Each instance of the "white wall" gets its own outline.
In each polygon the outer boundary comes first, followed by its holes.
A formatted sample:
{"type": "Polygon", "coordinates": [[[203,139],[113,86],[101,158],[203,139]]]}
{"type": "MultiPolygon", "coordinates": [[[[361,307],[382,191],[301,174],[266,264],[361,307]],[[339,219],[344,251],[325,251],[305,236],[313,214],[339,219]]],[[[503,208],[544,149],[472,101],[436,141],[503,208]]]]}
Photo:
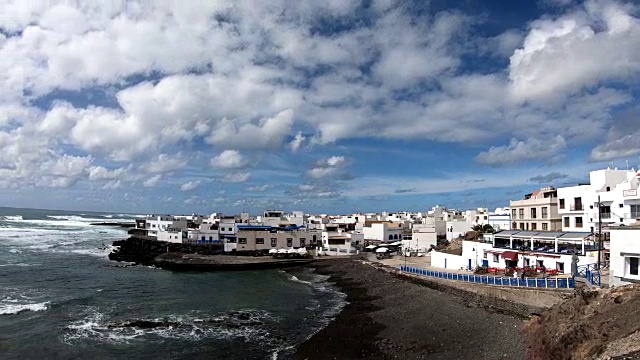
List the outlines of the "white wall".
{"type": "Polygon", "coordinates": [[[640,282],[640,276],[630,274],[630,257],[640,257],[640,228],[634,227],[629,228],[625,228],[611,229],[610,234],[610,275],[609,284],[613,286],[623,285],[635,282],[640,282]]]}
{"type": "Polygon", "coordinates": [[[440,268],[445,269],[455,269],[453,270],[467,269],[468,263],[467,265],[468,260],[459,255],[449,254],[441,252],[435,251],[431,251],[431,266],[440,268]]]}
{"type": "Polygon", "coordinates": [[[469,231],[471,231],[472,223],[465,221],[446,221],[446,232],[447,240],[451,241],[452,240],[460,236],[465,234],[469,231]]]}

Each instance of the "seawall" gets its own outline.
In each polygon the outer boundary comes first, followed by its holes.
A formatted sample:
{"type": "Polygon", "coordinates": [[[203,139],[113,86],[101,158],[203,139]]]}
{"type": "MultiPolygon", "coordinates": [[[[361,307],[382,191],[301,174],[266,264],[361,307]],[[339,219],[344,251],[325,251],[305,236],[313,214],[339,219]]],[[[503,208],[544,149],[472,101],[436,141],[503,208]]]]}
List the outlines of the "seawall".
{"type": "Polygon", "coordinates": [[[523,318],[529,318],[533,315],[538,315],[550,308],[574,296],[574,290],[544,290],[532,288],[509,288],[492,285],[486,285],[450,280],[433,278],[406,273],[395,268],[366,261],[371,265],[382,271],[388,272],[400,279],[453,295],[464,300],[470,306],[477,306],[523,318]]]}

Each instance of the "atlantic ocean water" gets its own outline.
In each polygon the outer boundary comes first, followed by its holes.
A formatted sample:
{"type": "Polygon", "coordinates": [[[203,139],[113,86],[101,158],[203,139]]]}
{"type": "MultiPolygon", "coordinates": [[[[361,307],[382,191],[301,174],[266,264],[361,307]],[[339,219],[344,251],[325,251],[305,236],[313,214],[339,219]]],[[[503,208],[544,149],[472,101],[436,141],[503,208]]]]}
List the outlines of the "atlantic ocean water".
{"type": "Polygon", "coordinates": [[[0,359],[276,359],[289,358],[297,345],[326,325],[344,304],[344,296],[329,284],[326,279],[309,271],[300,271],[294,275],[276,270],[244,272],[180,273],[140,266],[125,267],[107,259],[112,241],[127,237],[125,229],[90,225],[91,222],[134,221],[136,215],[7,208],[0,208],[0,359]]]}

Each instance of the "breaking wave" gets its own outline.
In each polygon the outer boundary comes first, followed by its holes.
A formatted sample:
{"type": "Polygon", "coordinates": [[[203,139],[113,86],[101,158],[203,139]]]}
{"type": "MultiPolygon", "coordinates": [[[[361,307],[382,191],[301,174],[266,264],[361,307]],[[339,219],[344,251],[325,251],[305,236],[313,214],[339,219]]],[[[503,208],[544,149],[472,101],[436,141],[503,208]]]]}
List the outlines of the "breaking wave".
{"type": "Polygon", "coordinates": [[[68,344],[89,340],[114,344],[129,344],[136,341],[167,339],[199,340],[204,338],[219,339],[227,339],[240,338],[247,342],[259,341],[274,346],[282,345],[273,343],[286,340],[273,336],[268,328],[279,320],[266,311],[252,310],[244,310],[234,311],[214,317],[198,317],[183,315],[177,315],[160,318],[148,318],[121,320],[110,319],[108,315],[95,310],[83,319],[69,324],[64,330],[63,341],[68,344]]]}
{"type": "Polygon", "coordinates": [[[48,306],[48,302],[43,302],[41,303],[19,304],[10,304],[4,303],[0,304],[0,315],[15,315],[24,312],[30,311],[34,312],[47,310],[48,306]]]}
{"type": "Polygon", "coordinates": [[[0,219],[8,221],[12,221],[23,220],[23,217],[20,215],[10,215],[8,216],[4,216],[0,217],[0,219]]]}

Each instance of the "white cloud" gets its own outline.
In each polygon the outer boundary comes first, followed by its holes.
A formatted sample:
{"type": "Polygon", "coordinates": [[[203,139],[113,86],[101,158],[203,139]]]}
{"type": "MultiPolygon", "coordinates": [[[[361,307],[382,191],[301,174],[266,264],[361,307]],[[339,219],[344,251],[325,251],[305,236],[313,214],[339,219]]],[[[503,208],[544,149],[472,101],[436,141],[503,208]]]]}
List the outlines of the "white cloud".
{"type": "Polygon", "coordinates": [[[246,171],[248,172],[239,172],[229,173],[224,176],[223,179],[224,182],[233,183],[241,183],[246,182],[250,179],[251,175],[251,172],[246,171]]]}
{"type": "Polygon", "coordinates": [[[236,150],[225,150],[211,160],[211,165],[216,168],[223,169],[237,169],[245,167],[247,164],[247,160],[236,150]]]}
{"type": "Polygon", "coordinates": [[[180,189],[183,191],[188,191],[193,190],[199,186],[200,185],[200,181],[198,180],[194,180],[196,181],[191,181],[184,183],[180,186],[180,189]]]}
{"type": "Polygon", "coordinates": [[[348,161],[344,156],[331,156],[331,157],[324,159],[318,161],[312,168],[307,171],[307,176],[314,179],[320,179],[332,177],[335,177],[342,173],[345,166],[347,165],[348,161]]]}
{"type": "Polygon", "coordinates": [[[162,153],[154,157],[141,166],[141,170],[147,173],[154,174],[159,174],[170,173],[179,170],[183,168],[187,165],[188,160],[189,159],[181,154],[177,154],[171,155],[162,153]]]}
{"type": "Polygon", "coordinates": [[[301,133],[303,132],[298,132],[295,136],[293,140],[289,143],[289,148],[290,148],[292,152],[297,152],[300,148],[306,139],[306,137],[301,133]]]}
{"type": "Polygon", "coordinates": [[[293,112],[290,108],[277,113],[274,117],[260,119],[258,124],[249,123],[239,124],[235,121],[227,119],[223,119],[212,131],[207,140],[212,144],[229,148],[252,149],[275,148],[280,147],[285,137],[291,132],[291,128],[293,124],[293,112]]]}
{"type": "Polygon", "coordinates": [[[271,185],[267,184],[262,184],[264,185],[256,186],[251,186],[246,188],[246,191],[253,192],[264,192],[270,188],[271,188],[271,185]]]}
{"type": "Polygon", "coordinates": [[[559,135],[557,137],[540,139],[536,138],[531,138],[524,141],[520,141],[516,139],[512,139],[508,145],[502,146],[492,147],[487,151],[481,153],[476,157],[476,161],[483,164],[502,166],[516,163],[526,160],[531,160],[545,162],[549,163],[557,161],[559,156],[566,147],[565,139],[559,135]]]}
{"type": "Polygon", "coordinates": [[[89,173],[89,180],[95,181],[100,180],[116,180],[121,178],[128,172],[128,168],[119,168],[110,170],[102,166],[95,166],[90,168],[89,173]]]}
{"type": "Polygon", "coordinates": [[[145,180],[144,179],[143,186],[146,187],[154,187],[159,183],[162,178],[162,176],[161,174],[157,174],[153,176],[145,180]]]}
{"type": "Polygon", "coordinates": [[[517,100],[538,99],[556,99],[562,95],[578,93],[585,88],[609,80],[628,81],[640,73],[640,20],[632,15],[638,9],[612,1],[586,1],[584,7],[555,19],[537,20],[531,24],[531,29],[525,39],[523,47],[515,51],[511,58],[509,73],[513,94],[517,100]]]}
{"type": "Polygon", "coordinates": [[[626,135],[619,138],[613,139],[603,144],[597,146],[591,151],[590,158],[593,161],[605,161],[618,159],[633,156],[640,154],[640,142],[637,141],[640,137],[640,131],[626,135]]]}
{"type": "Polygon", "coordinates": [[[107,182],[102,188],[106,190],[115,190],[120,188],[122,184],[121,181],[122,180],[111,180],[107,182]]]}

